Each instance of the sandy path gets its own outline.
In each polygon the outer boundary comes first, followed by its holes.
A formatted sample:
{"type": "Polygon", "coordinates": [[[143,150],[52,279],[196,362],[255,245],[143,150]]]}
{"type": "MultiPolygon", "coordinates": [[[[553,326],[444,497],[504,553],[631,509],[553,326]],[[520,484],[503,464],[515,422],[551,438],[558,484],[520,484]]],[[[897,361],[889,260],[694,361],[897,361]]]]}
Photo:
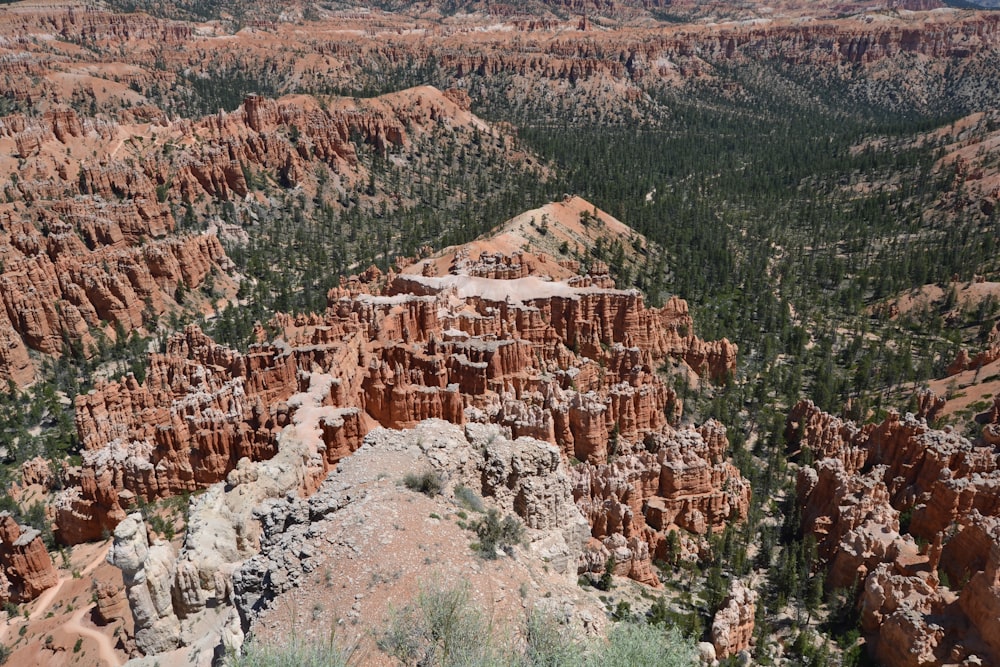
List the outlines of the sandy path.
{"type": "Polygon", "coordinates": [[[27,619],[31,620],[35,620],[41,617],[51,606],[54,599],[61,590],[66,581],[71,580],[71,577],[63,576],[58,581],[57,585],[51,587],[43,592],[36,600],[36,606],[27,619]]]}
{"type": "MultiPolygon", "coordinates": [[[[48,612],[53,602],[66,582],[71,580],[73,576],[62,576],[56,585],[43,592],[35,601],[36,607],[27,618],[29,622],[42,617],[48,612]]],[[[95,557],[84,569],[80,574],[86,576],[105,560],[112,544],[109,540],[107,545],[98,552],[95,557]]],[[[8,619],[0,628],[0,643],[3,643],[10,628],[18,619],[8,619]]],[[[83,609],[66,625],[71,626],[75,621],[78,626],[78,617],[82,617],[82,613],[90,609],[83,609]]],[[[80,634],[92,635],[95,631],[80,626],[80,634]]],[[[120,663],[112,648],[111,653],[112,658],[111,663],[117,667],[120,663]]],[[[106,636],[104,638],[110,647],[110,642],[106,636]]],[[[105,656],[103,646],[101,650],[102,657],[105,656]]]]}
{"type": "Polygon", "coordinates": [[[94,629],[82,625],[81,621],[84,615],[92,610],[97,605],[91,605],[87,607],[77,610],[70,619],[62,626],[67,632],[77,634],[94,640],[98,645],[100,659],[113,667],[118,667],[123,664],[123,660],[117,655],[111,640],[108,636],[94,629]]]}
{"type": "Polygon", "coordinates": [[[124,145],[126,138],[122,138],[110,153],[109,157],[113,158],[122,147],[124,145]]]}
{"type": "MultiPolygon", "coordinates": [[[[40,596],[36,600],[37,605],[34,611],[30,613],[29,620],[34,620],[40,617],[47,612],[52,603],[53,599],[57,596],[64,584],[72,579],[72,576],[64,576],[59,579],[58,584],[48,589],[40,596]]],[[[110,540],[108,543],[83,570],[80,574],[81,576],[87,576],[99,565],[105,560],[109,551],[111,546],[110,540]]]]}

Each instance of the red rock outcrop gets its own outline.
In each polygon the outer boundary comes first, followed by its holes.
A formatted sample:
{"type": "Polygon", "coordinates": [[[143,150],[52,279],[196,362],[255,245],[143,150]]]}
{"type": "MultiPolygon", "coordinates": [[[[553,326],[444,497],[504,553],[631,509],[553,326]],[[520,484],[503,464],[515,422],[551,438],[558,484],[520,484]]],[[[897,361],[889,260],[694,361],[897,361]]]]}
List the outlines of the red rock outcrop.
{"type": "Polygon", "coordinates": [[[20,480],[11,481],[7,492],[15,502],[22,502],[25,492],[32,487],[44,493],[51,492],[61,480],[61,474],[67,466],[65,463],[60,464],[59,469],[55,472],[50,461],[40,456],[28,460],[23,463],[20,470],[20,480]]]}
{"type": "Polygon", "coordinates": [[[888,491],[891,503],[898,508],[915,507],[911,531],[915,536],[928,539],[974,509],[993,515],[1000,507],[995,480],[999,475],[994,448],[972,443],[949,430],[934,430],[912,415],[902,417],[893,411],[880,425],[870,424],[860,428],[827,415],[807,401],[799,404],[793,409],[789,421],[790,440],[810,447],[819,458],[840,458],[848,475],[873,466],[883,466],[882,479],[888,491]],[[828,423],[831,427],[823,429],[813,428],[816,423],[828,423]]]}
{"type": "Polygon", "coordinates": [[[47,551],[38,530],[24,526],[20,526],[8,512],[1,512],[0,517],[0,567],[2,571],[0,581],[0,602],[26,602],[34,599],[46,589],[58,583],[59,575],[47,551]]]}
{"type": "Polygon", "coordinates": [[[916,544],[910,536],[899,536],[899,512],[889,504],[889,494],[882,480],[886,469],[882,466],[875,467],[867,476],[846,472],[840,460],[832,458],[819,461],[814,468],[803,468],[800,472],[797,485],[797,493],[803,508],[802,531],[816,536],[821,557],[827,560],[829,567],[827,582],[831,589],[850,587],[862,581],[879,563],[895,560],[903,551],[911,555],[917,552],[916,544]]]}
{"type": "MultiPolygon", "coordinates": [[[[3,189],[9,204],[0,209],[0,285],[5,308],[0,313],[0,379],[28,384],[35,376],[27,348],[54,355],[62,354],[67,343],[83,356],[96,346],[94,329],[101,326],[109,336],[118,324],[128,333],[177,305],[171,300],[179,285],[196,289],[213,270],[222,275],[231,266],[215,236],[177,236],[170,204],[243,199],[251,190],[247,174],[268,173],[288,187],[306,180],[314,184],[317,165],[325,164],[344,185],[366,177],[367,172],[358,165],[354,140],[359,139],[381,150],[409,143],[411,135],[426,132],[442,123],[475,125],[464,98],[425,87],[367,100],[335,99],[324,105],[309,96],[291,96],[276,100],[250,95],[239,109],[193,121],[125,127],[108,120],[82,117],[77,111],[61,108],[37,117],[16,114],[0,120],[0,148],[20,157],[16,176],[3,189]],[[130,132],[142,135],[133,141],[130,132]]],[[[113,32],[111,39],[147,33],[141,25],[135,31],[113,32]]],[[[76,25],[76,19],[64,17],[65,25],[76,25]]],[[[224,291],[236,288],[225,282],[224,291]]]]}
{"type": "Polygon", "coordinates": [[[978,634],[978,638],[988,646],[995,660],[1000,654],[1000,543],[995,538],[990,545],[988,559],[983,570],[976,573],[962,590],[959,601],[962,610],[968,618],[978,634]]]}
{"type": "Polygon", "coordinates": [[[929,389],[917,391],[916,396],[917,403],[916,414],[917,418],[926,420],[929,423],[933,423],[944,408],[947,402],[945,396],[939,396],[929,389]]]}
{"type": "MultiPolygon", "coordinates": [[[[248,96],[241,107],[234,111],[176,124],[158,132],[159,138],[145,151],[140,170],[127,162],[110,159],[80,162],[78,174],[63,179],[83,193],[98,196],[106,200],[147,198],[146,208],[158,208],[148,203],[167,198],[191,203],[203,196],[227,201],[243,198],[252,190],[246,175],[258,172],[274,174],[282,185],[294,186],[312,178],[318,164],[324,164],[346,182],[357,182],[368,173],[358,166],[354,137],[384,152],[391,146],[408,145],[410,134],[423,132],[440,122],[470,122],[471,114],[447,96],[428,86],[367,100],[334,99],[324,108],[316,98],[300,94],[275,100],[255,95],[248,96]],[[171,151],[162,148],[169,141],[171,151]],[[155,192],[156,198],[146,196],[155,192]]],[[[58,137],[53,126],[44,122],[13,135],[23,144],[25,135],[32,137],[30,152],[40,150],[45,141],[58,137]]],[[[23,184],[20,189],[28,193],[31,184],[23,184]]]]}
{"type": "Polygon", "coordinates": [[[41,223],[28,222],[18,206],[9,204],[0,210],[0,256],[3,260],[0,280],[0,381],[13,380],[15,384],[26,384],[34,379],[34,369],[28,356],[28,348],[56,356],[75,346],[78,353],[89,357],[97,347],[94,331],[100,329],[113,336],[113,325],[128,333],[174,306],[173,295],[180,284],[192,289],[200,285],[212,270],[222,273],[231,266],[216,236],[171,236],[175,224],[167,207],[139,198],[113,204],[92,198],[33,205],[41,223]]]}
{"type": "Polygon", "coordinates": [[[667,535],[672,531],[684,531],[702,536],[713,530],[720,531],[729,523],[743,521],[749,508],[750,487],[732,464],[725,461],[725,451],[728,446],[724,427],[717,422],[709,421],[699,429],[674,430],[669,427],[649,435],[644,443],[604,464],[585,463],[571,469],[577,504],[592,526],[592,535],[611,553],[615,554],[620,567],[627,563],[631,569],[652,571],[651,559],[666,559],[667,535]],[[616,539],[630,540],[628,553],[616,548],[616,539]],[[643,547],[635,549],[636,539],[643,547]]]}
{"type": "Polygon", "coordinates": [[[986,348],[972,356],[964,349],[961,350],[955,360],[947,367],[946,372],[948,376],[956,375],[968,370],[975,370],[992,363],[1000,358],[1000,342],[994,342],[986,348]]]}
{"type": "Polygon", "coordinates": [[[892,563],[881,563],[865,580],[861,604],[862,628],[868,633],[877,637],[873,651],[881,663],[889,666],[916,667],[921,665],[942,664],[950,646],[943,626],[929,620],[931,614],[942,614],[954,606],[938,589],[935,574],[926,572],[908,573],[892,563]]]}
{"type": "Polygon", "coordinates": [[[293,358],[277,347],[265,346],[243,355],[215,344],[195,327],[191,327],[170,339],[166,353],[152,355],[147,380],[142,386],[130,376],[118,382],[104,383],[76,400],[76,424],[84,448],[82,466],[67,471],[68,489],[59,495],[55,504],[57,533],[62,542],[74,543],[95,539],[116,526],[137,499],[152,500],[193,491],[223,479],[240,458],[267,459],[275,452],[274,430],[285,416],[278,405],[294,393],[298,382],[293,358]]]}
{"type": "Polygon", "coordinates": [[[668,358],[680,363],[693,356],[715,376],[731,372],[737,348],[724,341],[713,345],[695,338],[685,302],[675,298],[661,309],[646,308],[638,292],[596,286],[590,281],[551,282],[531,276],[488,278],[452,273],[439,277],[370,272],[332,291],[325,315],[278,316],[273,324],[284,334],[276,343],[254,346],[246,356],[215,344],[193,326],[168,341],[166,353],[153,355],[144,385],[131,378],[104,384],[77,400],[77,426],[84,449],[82,466],[68,472],[69,487],[55,504],[59,538],[70,543],[94,538],[120,521],[137,498],[151,500],[194,490],[223,479],[241,458],[268,459],[277,451],[276,432],[316,410],[333,410],[317,420],[319,437],[323,460],[303,483],[308,488],[339,460],[357,448],[372,423],[406,429],[425,419],[495,422],[508,428],[513,438],[528,434],[553,443],[568,457],[580,459],[577,500],[593,510],[594,534],[619,553],[631,576],[656,584],[650,562],[672,527],[700,534],[746,517],[750,488],[724,456],[728,444],[723,426],[710,421],[699,430],[674,431],[669,422],[679,416],[680,400],[654,371],[668,358]],[[645,524],[646,511],[655,513],[656,528],[645,524]],[[615,514],[635,515],[633,524],[615,514]],[[621,507],[609,513],[612,497],[621,507]]]}
{"type": "Polygon", "coordinates": [[[93,591],[96,599],[95,620],[100,625],[105,625],[124,620],[129,616],[129,609],[128,600],[124,588],[121,584],[102,579],[94,580],[93,591]]]}
{"type": "Polygon", "coordinates": [[[880,424],[854,425],[820,411],[807,401],[793,408],[786,433],[791,443],[812,450],[818,462],[799,471],[797,492],[802,514],[802,531],[816,536],[819,552],[829,567],[827,585],[832,588],[863,586],[862,623],[878,660],[889,667],[963,662],[967,658],[995,663],[1000,656],[991,638],[1000,630],[995,623],[1000,605],[1000,589],[996,584],[996,548],[1000,519],[1000,471],[994,446],[972,443],[949,430],[940,431],[929,428],[924,420],[892,413],[880,424]]]}
{"type": "Polygon", "coordinates": [[[0,315],[0,380],[13,381],[15,385],[23,386],[29,383],[34,379],[35,371],[30,359],[27,348],[22,337],[15,328],[4,310],[0,315]]]}
{"type": "MultiPolygon", "coordinates": [[[[939,12],[873,17],[863,13],[878,7],[927,9],[939,0],[885,0],[876,3],[838,2],[785,3],[779,8],[749,2],[735,11],[731,3],[652,0],[641,2],[549,2],[570,7],[576,15],[570,21],[524,15],[524,8],[502,3],[478,3],[482,14],[469,16],[467,21],[504,22],[509,30],[483,31],[426,21],[397,6],[397,12],[380,12],[377,22],[369,14],[338,11],[303,30],[296,22],[246,19],[247,33],[235,36],[178,22],[157,20],[142,14],[121,15],[94,8],[39,6],[6,13],[2,33],[11,45],[8,57],[0,61],[3,91],[13,99],[65,101],[66,89],[45,77],[52,71],[80,71],[53,43],[86,44],[93,49],[74,53],[121,91],[115,96],[141,107],[156,93],[185,85],[190,77],[235,71],[260,72],[265,84],[305,90],[354,85],[365,64],[379,63],[385,71],[433,66],[451,78],[504,75],[527,82],[613,83],[616,95],[640,100],[643,83],[699,76],[711,71],[713,62],[728,59],[777,59],[837,66],[848,63],[866,65],[909,54],[967,61],[997,45],[997,21],[990,13],[939,12]],[[667,4],[680,15],[711,17],[711,25],[664,25],[648,13],[667,4]],[[613,14],[619,27],[589,31],[586,16],[580,25],[578,13],[613,14]],[[119,53],[128,54],[127,66],[101,71],[107,60],[119,53]],[[257,27],[267,32],[270,45],[262,49],[257,27]],[[24,40],[23,35],[44,35],[47,39],[24,40]],[[743,20],[756,15],[761,21],[743,20]]],[[[85,100],[101,98],[98,75],[90,82],[83,75],[72,96],[85,100]]],[[[132,115],[132,109],[107,104],[121,118],[132,115]]]]}
{"type": "Polygon", "coordinates": [[[28,460],[23,463],[21,467],[21,482],[26,486],[33,485],[37,485],[49,490],[53,487],[55,476],[50,461],[40,456],[28,460]]]}

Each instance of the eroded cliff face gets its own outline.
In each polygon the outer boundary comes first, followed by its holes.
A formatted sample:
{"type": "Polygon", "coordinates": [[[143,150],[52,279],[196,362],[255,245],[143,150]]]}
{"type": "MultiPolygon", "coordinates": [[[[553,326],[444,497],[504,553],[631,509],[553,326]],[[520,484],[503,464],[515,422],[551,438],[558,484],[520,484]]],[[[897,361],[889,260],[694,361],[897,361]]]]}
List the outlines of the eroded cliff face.
{"type": "MultiPolygon", "coordinates": [[[[574,497],[591,524],[594,540],[586,559],[587,570],[601,571],[609,556],[614,556],[618,572],[655,587],[660,585],[651,561],[668,559],[668,534],[703,536],[712,531],[719,533],[728,523],[743,521],[749,508],[751,492],[749,484],[725,457],[728,442],[724,426],[711,419],[698,429],[667,430],[648,434],[642,444],[611,458],[607,463],[584,463],[573,468],[574,497]]],[[[682,547],[682,557],[694,557],[698,547],[693,544],[682,547]]]]}
{"type": "MultiPolygon", "coordinates": [[[[612,551],[623,573],[657,586],[650,562],[663,548],[670,529],[702,534],[746,517],[750,488],[726,458],[725,428],[713,421],[698,429],[675,429],[681,403],[655,371],[667,360],[696,363],[707,378],[732,372],[737,348],[726,341],[706,342],[695,337],[685,302],[675,298],[661,308],[647,308],[639,292],[615,289],[608,275],[582,276],[559,282],[536,274],[507,279],[483,277],[477,261],[462,260],[461,266],[443,276],[370,272],[331,291],[326,314],[276,318],[282,337],[242,355],[212,342],[194,326],[170,339],[166,353],[153,355],[145,385],[130,378],[102,385],[77,400],[77,425],[84,448],[83,465],[68,472],[69,486],[55,501],[58,536],[69,543],[92,539],[115,526],[138,499],[151,500],[205,487],[223,479],[243,458],[258,461],[274,457],[282,429],[321,410],[315,422],[322,444],[300,482],[304,493],[315,489],[330,467],[355,450],[374,424],[402,430],[434,417],[456,424],[483,423],[499,425],[509,438],[529,437],[553,444],[564,461],[579,460],[572,472],[573,497],[591,523],[600,569],[612,551]]],[[[552,259],[526,264],[559,268],[552,259]]]]}
{"type": "Polygon", "coordinates": [[[231,265],[215,235],[171,235],[175,224],[167,208],[156,203],[150,208],[144,199],[109,204],[99,198],[33,204],[26,213],[17,203],[0,206],[0,302],[0,336],[5,342],[0,353],[0,380],[22,385],[35,379],[35,370],[28,355],[28,349],[59,356],[74,347],[88,357],[96,351],[98,330],[113,338],[116,327],[127,334],[177,306],[173,298],[178,286],[197,288],[213,270],[223,276],[231,265]],[[41,222],[30,220],[36,214],[41,222]]]}
{"type": "Polygon", "coordinates": [[[791,442],[810,449],[818,461],[800,470],[797,491],[802,513],[802,530],[816,537],[820,555],[829,568],[828,587],[835,588],[861,586],[862,623],[880,660],[888,666],[937,664],[977,659],[995,664],[1000,656],[992,642],[997,604],[995,549],[1000,511],[1000,471],[994,446],[970,442],[949,430],[931,430],[923,419],[891,413],[882,423],[859,427],[816,409],[810,402],[801,402],[791,411],[787,433],[791,442]]]}
{"type": "Polygon", "coordinates": [[[753,635],[755,614],[758,597],[758,593],[738,579],[732,582],[728,594],[714,617],[711,632],[712,642],[718,659],[729,658],[748,648],[753,635]]]}
{"type": "Polygon", "coordinates": [[[36,117],[14,114],[0,118],[0,144],[9,154],[0,164],[16,169],[18,176],[4,185],[6,200],[45,208],[51,221],[63,220],[77,229],[86,246],[133,244],[142,238],[158,238],[175,228],[168,203],[196,204],[204,199],[240,200],[254,189],[247,176],[268,173],[281,187],[315,184],[317,168],[324,164],[336,185],[346,187],[364,179],[368,172],[358,164],[356,142],[372,145],[378,152],[409,145],[413,137],[425,134],[436,125],[490,129],[468,112],[468,101],[457,91],[440,92],[428,85],[368,99],[332,98],[323,103],[311,95],[290,95],[275,99],[250,94],[237,109],[194,119],[171,120],[153,107],[154,117],[90,118],[66,108],[36,117]]]}
{"type": "Polygon", "coordinates": [[[190,216],[208,215],[205,202],[241,201],[254,197],[254,178],[271,179],[284,188],[304,186],[314,194],[321,170],[334,191],[344,191],[369,175],[358,163],[355,140],[372,145],[378,152],[409,145],[414,135],[423,136],[438,127],[480,129],[487,127],[471,115],[461,94],[422,87],[367,100],[333,99],[324,104],[307,95],[288,96],[277,100],[250,95],[237,110],[193,120],[168,121],[162,113],[152,118],[95,119],[63,107],[35,117],[15,113],[0,120],[0,166],[17,174],[2,186],[7,204],[0,205],[0,344],[0,380],[25,385],[36,377],[28,350],[57,356],[70,349],[87,357],[96,349],[99,331],[113,339],[115,332],[154,327],[158,317],[193,306],[174,301],[179,288],[196,289],[211,275],[218,294],[229,298],[235,293],[230,262],[215,234],[178,234],[172,208],[184,204],[190,216]]]}
{"type": "Polygon", "coordinates": [[[2,163],[16,175],[4,184],[5,203],[0,209],[0,252],[3,262],[0,274],[4,306],[0,329],[9,341],[0,360],[0,375],[23,385],[35,377],[25,355],[28,348],[55,356],[75,347],[78,354],[89,356],[94,352],[98,330],[113,338],[116,329],[127,334],[178,308],[173,298],[178,288],[197,289],[211,272],[218,273],[223,291],[232,286],[224,279],[231,266],[216,236],[177,234],[175,220],[155,181],[143,178],[132,151],[119,151],[131,137],[112,121],[81,117],[72,109],[59,109],[33,118],[15,114],[0,119],[0,146],[4,147],[2,163]]]}
{"type": "Polygon", "coordinates": [[[103,383],[90,393],[76,397],[76,424],[83,448],[83,464],[67,472],[68,489],[58,494],[54,503],[58,539],[70,544],[96,539],[106,531],[112,531],[138,499],[151,500],[194,491],[224,479],[242,457],[258,460],[270,458],[276,451],[275,432],[287,419],[287,409],[281,405],[297,388],[295,360],[286,349],[266,345],[244,356],[216,344],[195,327],[171,338],[165,353],[152,355],[146,382],[140,386],[131,376],[118,382],[103,383]]]}

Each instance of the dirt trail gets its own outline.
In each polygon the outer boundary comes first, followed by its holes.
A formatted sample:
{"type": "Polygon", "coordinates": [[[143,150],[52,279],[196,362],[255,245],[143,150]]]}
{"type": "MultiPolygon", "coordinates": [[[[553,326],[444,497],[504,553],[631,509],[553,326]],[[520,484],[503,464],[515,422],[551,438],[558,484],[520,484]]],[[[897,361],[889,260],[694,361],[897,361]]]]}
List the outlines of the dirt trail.
{"type": "MultiPolygon", "coordinates": [[[[93,638],[99,643],[101,658],[115,667],[122,664],[115,652],[109,638],[92,629],[81,626],[79,621],[83,614],[90,610],[93,606],[79,610],[65,626],[70,631],[93,638]]],[[[47,613],[66,582],[72,580],[72,575],[60,577],[58,583],[45,591],[35,600],[35,608],[28,616],[29,622],[43,617],[47,613]]],[[[93,560],[80,572],[80,576],[87,576],[99,565],[105,560],[111,547],[111,541],[95,555],[93,560]]],[[[19,619],[8,619],[0,628],[0,643],[4,642],[10,629],[19,619]]]]}
{"type": "Polygon", "coordinates": [[[56,585],[45,590],[36,600],[36,606],[27,619],[31,620],[35,620],[42,617],[45,612],[50,608],[55,598],[61,590],[65,582],[71,579],[72,577],[62,576],[56,585]]]}
{"type": "MultiPolygon", "coordinates": [[[[34,620],[41,617],[47,612],[53,601],[60,591],[65,583],[73,578],[72,576],[62,576],[59,580],[58,584],[48,589],[40,596],[36,600],[36,607],[29,616],[29,620],[34,620]]],[[[81,577],[88,575],[99,565],[105,560],[109,551],[111,546],[110,540],[107,545],[99,551],[95,557],[80,573],[81,577]]]]}
{"type": "Polygon", "coordinates": [[[82,617],[91,611],[96,605],[91,605],[87,607],[77,610],[70,619],[62,626],[67,632],[77,634],[94,640],[98,645],[100,659],[113,667],[118,667],[123,664],[123,660],[117,655],[111,640],[108,636],[92,628],[87,627],[81,624],[82,617]]]}

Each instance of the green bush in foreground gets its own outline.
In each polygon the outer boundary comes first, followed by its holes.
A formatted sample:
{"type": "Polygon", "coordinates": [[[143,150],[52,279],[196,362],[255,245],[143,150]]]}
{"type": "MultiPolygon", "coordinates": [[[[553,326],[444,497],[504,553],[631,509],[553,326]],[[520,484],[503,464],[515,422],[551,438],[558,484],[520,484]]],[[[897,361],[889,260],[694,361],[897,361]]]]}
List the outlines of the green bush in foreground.
{"type": "Polygon", "coordinates": [[[615,625],[606,641],[579,641],[555,620],[537,612],[530,615],[520,633],[499,626],[473,605],[466,587],[447,589],[433,587],[421,591],[416,602],[392,614],[385,631],[377,635],[377,642],[380,649],[403,664],[424,667],[686,667],[697,664],[695,646],[677,630],[633,623],[615,625]]]}
{"type": "MultiPolygon", "coordinates": [[[[402,665],[425,667],[690,667],[697,664],[695,645],[675,628],[665,630],[658,626],[627,622],[614,625],[606,640],[583,640],[575,638],[566,626],[537,611],[530,613],[519,632],[498,624],[474,605],[466,585],[450,588],[432,586],[422,589],[413,603],[390,614],[384,630],[374,632],[379,649],[402,665]]],[[[244,655],[233,662],[234,667],[345,667],[352,664],[352,651],[339,648],[331,641],[309,643],[297,638],[283,646],[249,644],[244,646],[244,655]]]]}
{"type": "Polygon", "coordinates": [[[497,558],[496,551],[498,547],[508,553],[513,546],[518,544],[524,539],[525,531],[524,526],[516,516],[510,515],[501,518],[497,510],[490,508],[483,519],[477,522],[473,527],[479,538],[479,550],[483,558],[490,560],[497,558]]]}
{"type": "Polygon", "coordinates": [[[599,644],[597,650],[590,655],[587,664],[596,666],[600,665],[644,667],[690,667],[697,664],[696,650],[692,643],[683,637],[678,630],[671,628],[665,631],[657,627],[628,622],[616,625],[611,631],[607,643],[599,644]]]}
{"type": "Polygon", "coordinates": [[[301,639],[294,639],[288,644],[282,646],[250,643],[244,646],[244,654],[233,662],[233,667],[346,667],[350,662],[351,652],[323,642],[307,642],[301,639]]]}
{"type": "Polygon", "coordinates": [[[408,489],[422,493],[430,497],[433,497],[440,493],[444,487],[444,483],[440,476],[435,471],[426,471],[420,474],[414,473],[409,473],[403,478],[403,483],[408,489]]]}

